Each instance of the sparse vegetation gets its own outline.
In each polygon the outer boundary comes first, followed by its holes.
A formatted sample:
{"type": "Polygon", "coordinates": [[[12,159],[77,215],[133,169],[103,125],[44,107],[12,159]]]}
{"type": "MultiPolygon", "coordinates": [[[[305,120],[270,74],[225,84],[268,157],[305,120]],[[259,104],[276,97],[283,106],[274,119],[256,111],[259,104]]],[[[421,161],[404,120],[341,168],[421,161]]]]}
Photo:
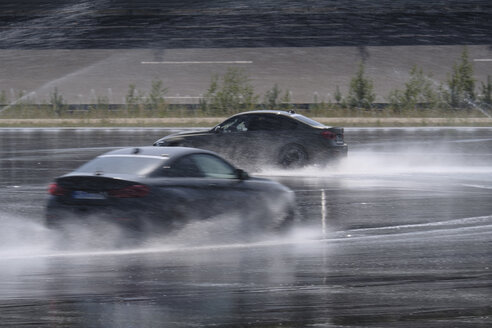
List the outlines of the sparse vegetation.
{"type": "Polygon", "coordinates": [[[290,94],[288,90],[282,95],[282,91],[276,83],[274,87],[266,92],[264,97],[263,108],[273,110],[284,110],[290,108],[291,104],[290,94]]]}
{"type": "Polygon", "coordinates": [[[249,79],[242,69],[229,68],[226,73],[222,76],[215,75],[212,79],[211,83],[201,102],[201,109],[206,113],[229,114],[235,113],[237,111],[250,110],[256,108],[258,97],[254,92],[254,88],[250,83],[249,79]]]}
{"type": "Polygon", "coordinates": [[[145,96],[141,91],[137,89],[135,84],[130,84],[125,98],[126,104],[126,109],[131,112],[133,112],[139,108],[143,102],[145,96]]]}
{"type": "Polygon", "coordinates": [[[278,86],[278,84],[275,84],[273,88],[269,90],[265,93],[264,101],[264,105],[265,109],[275,109],[279,107],[279,99],[281,91],[278,86]]]}
{"type": "Polygon", "coordinates": [[[157,110],[161,110],[165,109],[166,103],[164,98],[167,92],[167,88],[164,88],[163,85],[162,81],[158,80],[154,80],[153,82],[152,80],[152,85],[151,90],[147,98],[147,102],[149,109],[154,111],[157,110]]]}
{"type": "Polygon", "coordinates": [[[437,105],[439,97],[437,92],[434,87],[430,77],[426,76],[421,69],[415,66],[411,69],[409,81],[405,83],[405,87],[404,90],[393,90],[390,94],[388,98],[390,106],[395,112],[400,112],[403,110],[416,110],[421,109],[424,107],[429,108],[433,108],[437,105]]]}
{"type": "Polygon", "coordinates": [[[256,94],[253,85],[243,70],[231,67],[222,75],[216,75],[212,77],[208,88],[198,104],[192,105],[167,104],[166,97],[168,90],[160,80],[153,80],[149,91],[141,90],[134,84],[129,85],[124,104],[112,104],[107,96],[99,96],[91,89],[93,104],[68,104],[56,87],[50,95],[50,100],[35,104],[36,97],[28,97],[25,91],[0,91],[0,118],[53,118],[88,119],[138,118],[184,117],[223,117],[242,111],[254,109],[295,109],[310,116],[327,117],[368,117],[375,118],[402,117],[417,117],[425,119],[435,117],[447,118],[482,117],[492,108],[492,81],[489,75],[485,83],[481,82],[480,90],[476,94],[472,63],[468,57],[468,52],[465,47],[463,52],[444,83],[434,80],[420,68],[416,66],[412,67],[402,90],[392,90],[386,99],[387,104],[374,104],[375,98],[373,83],[370,78],[366,76],[364,63],[359,63],[358,70],[348,86],[348,94],[344,97],[339,86],[335,88],[332,102],[328,99],[320,99],[315,92],[311,104],[293,104],[290,91],[283,90],[277,83],[263,95],[256,94]]]}

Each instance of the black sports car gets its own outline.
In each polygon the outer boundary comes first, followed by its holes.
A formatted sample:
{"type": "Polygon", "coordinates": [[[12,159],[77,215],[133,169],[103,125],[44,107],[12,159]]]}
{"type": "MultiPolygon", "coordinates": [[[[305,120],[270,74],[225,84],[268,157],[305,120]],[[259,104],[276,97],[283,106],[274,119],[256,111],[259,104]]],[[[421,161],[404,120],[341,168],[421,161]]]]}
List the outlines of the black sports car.
{"type": "Polygon", "coordinates": [[[241,219],[241,225],[247,231],[282,229],[292,222],[295,210],[295,199],[292,191],[279,183],[270,180],[250,177],[246,172],[236,168],[211,151],[180,147],[150,147],[128,148],[111,151],[99,156],[72,172],[57,178],[49,187],[50,198],[46,210],[46,222],[49,227],[63,227],[64,223],[114,222],[138,231],[168,231],[182,226],[191,220],[201,220],[224,214],[238,215],[241,219]]]}
{"type": "Polygon", "coordinates": [[[156,141],[153,146],[183,146],[201,148],[217,152],[232,162],[250,166],[260,164],[279,166],[286,168],[302,166],[308,164],[325,164],[331,160],[346,157],[348,148],[344,140],[344,129],[337,127],[328,127],[316,121],[291,111],[252,111],[238,114],[233,116],[211,129],[206,131],[180,133],[167,136],[156,141]]]}

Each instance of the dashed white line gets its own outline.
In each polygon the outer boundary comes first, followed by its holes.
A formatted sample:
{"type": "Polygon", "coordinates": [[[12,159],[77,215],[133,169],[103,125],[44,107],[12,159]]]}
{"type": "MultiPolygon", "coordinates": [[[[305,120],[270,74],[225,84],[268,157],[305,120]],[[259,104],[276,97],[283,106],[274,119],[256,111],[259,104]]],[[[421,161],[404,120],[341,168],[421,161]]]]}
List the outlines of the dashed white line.
{"type": "Polygon", "coordinates": [[[141,64],[251,64],[254,62],[252,61],[142,61],[141,64]]]}
{"type": "Polygon", "coordinates": [[[168,99],[200,99],[204,97],[196,96],[166,96],[163,98],[168,99]]]}
{"type": "Polygon", "coordinates": [[[492,62],[492,59],[474,59],[475,62],[492,62]]]}

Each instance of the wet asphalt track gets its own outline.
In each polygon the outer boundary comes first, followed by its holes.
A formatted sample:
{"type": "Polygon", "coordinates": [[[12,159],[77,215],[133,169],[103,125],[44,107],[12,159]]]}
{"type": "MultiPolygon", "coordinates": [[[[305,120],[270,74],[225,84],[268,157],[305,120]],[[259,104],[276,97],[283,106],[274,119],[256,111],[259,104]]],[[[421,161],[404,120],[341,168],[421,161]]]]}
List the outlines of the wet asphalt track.
{"type": "Polygon", "coordinates": [[[280,180],[295,190],[298,197],[300,221],[288,237],[269,236],[247,242],[237,242],[240,232],[233,228],[240,218],[219,218],[206,224],[195,224],[163,240],[149,240],[142,248],[124,249],[113,247],[112,242],[118,240],[117,231],[80,232],[79,248],[71,250],[55,242],[57,236],[40,226],[46,186],[55,176],[65,173],[88,159],[113,147],[148,144],[171,131],[164,129],[0,129],[0,325],[8,327],[370,327],[490,327],[492,323],[492,146],[492,128],[445,128],[357,129],[346,129],[346,138],[351,147],[347,161],[331,168],[308,168],[294,172],[266,169],[258,174],[280,180]],[[94,250],[84,244],[98,245],[104,247],[94,250]]]}

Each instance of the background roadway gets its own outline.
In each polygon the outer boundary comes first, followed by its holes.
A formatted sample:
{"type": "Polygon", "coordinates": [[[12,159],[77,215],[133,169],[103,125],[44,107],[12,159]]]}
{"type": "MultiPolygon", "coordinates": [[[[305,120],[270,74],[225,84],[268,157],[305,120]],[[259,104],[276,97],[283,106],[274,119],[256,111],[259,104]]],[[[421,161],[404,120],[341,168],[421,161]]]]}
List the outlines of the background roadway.
{"type": "Polygon", "coordinates": [[[477,80],[484,81],[492,72],[492,6],[489,1],[476,0],[466,2],[449,0],[432,3],[421,1],[311,1],[153,1],[134,2],[118,0],[80,1],[23,1],[0,4],[0,90],[4,90],[12,103],[23,90],[27,95],[24,101],[47,102],[56,87],[69,103],[95,103],[102,100],[122,104],[130,84],[149,92],[152,80],[162,80],[170,103],[195,103],[206,91],[214,74],[223,74],[229,66],[244,68],[258,94],[262,95],[276,84],[284,91],[290,91],[293,103],[333,101],[337,85],[345,95],[361,60],[365,63],[367,75],[374,81],[378,102],[383,102],[391,90],[402,87],[412,66],[416,65],[432,76],[437,85],[445,81],[466,45],[469,49],[477,80]]]}

